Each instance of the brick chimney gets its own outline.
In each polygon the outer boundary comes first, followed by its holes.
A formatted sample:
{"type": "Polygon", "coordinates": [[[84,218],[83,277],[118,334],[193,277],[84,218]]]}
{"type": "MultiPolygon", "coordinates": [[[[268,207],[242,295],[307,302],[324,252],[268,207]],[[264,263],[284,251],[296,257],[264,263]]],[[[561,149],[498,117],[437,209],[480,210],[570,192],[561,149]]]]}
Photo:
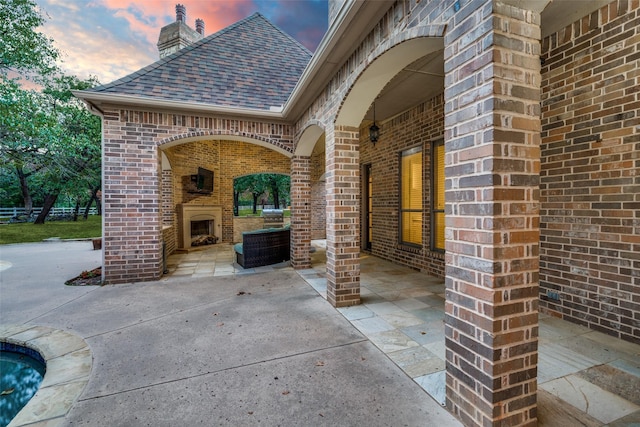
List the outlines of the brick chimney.
{"type": "Polygon", "coordinates": [[[176,22],[182,22],[186,24],[186,8],[184,5],[178,4],[176,6],[176,22]]]}
{"type": "Polygon", "coordinates": [[[196,32],[197,32],[203,36],[204,36],[204,32],[205,24],[203,20],[201,19],[196,19],[195,24],[196,28],[196,32]]]}
{"type": "Polygon", "coordinates": [[[200,19],[196,19],[196,31],[186,24],[186,7],[181,4],[176,4],[176,21],[162,28],[159,37],[157,44],[160,58],[170,55],[191,44],[203,38],[204,34],[204,21],[200,19]]]}

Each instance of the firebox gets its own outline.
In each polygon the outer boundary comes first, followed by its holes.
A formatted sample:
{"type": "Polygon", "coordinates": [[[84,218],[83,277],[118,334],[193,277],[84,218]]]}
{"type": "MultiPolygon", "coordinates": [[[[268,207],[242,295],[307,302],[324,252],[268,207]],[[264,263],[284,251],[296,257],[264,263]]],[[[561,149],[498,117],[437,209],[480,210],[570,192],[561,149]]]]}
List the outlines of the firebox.
{"type": "Polygon", "coordinates": [[[191,239],[193,239],[201,236],[205,236],[214,235],[214,220],[191,220],[191,239]]]}
{"type": "Polygon", "coordinates": [[[198,205],[182,204],[177,206],[178,220],[178,244],[180,249],[189,249],[195,246],[214,243],[221,239],[222,231],[222,209],[220,206],[198,205]]]}
{"type": "Polygon", "coordinates": [[[202,246],[209,245],[217,243],[217,238],[214,234],[214,219],[208,219],[202,220],[192,219],[190,223],[191,229],[191,246],[202,246]]]}

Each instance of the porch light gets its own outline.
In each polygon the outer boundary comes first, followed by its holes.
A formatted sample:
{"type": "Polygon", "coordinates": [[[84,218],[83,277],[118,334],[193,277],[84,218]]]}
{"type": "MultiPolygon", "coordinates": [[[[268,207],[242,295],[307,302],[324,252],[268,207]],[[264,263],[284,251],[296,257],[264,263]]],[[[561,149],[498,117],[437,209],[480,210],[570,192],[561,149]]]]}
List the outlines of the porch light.
{"type": "Polygon", "coordinates": [[[370,126],[369,131],[369,136],[370,140],[373,144],[375,147],[375,143],[378,141],[380,134],[380,128],[376,125],[375,116],[375,102],[374,100],[373,107],[373,124],[370,126]]]}

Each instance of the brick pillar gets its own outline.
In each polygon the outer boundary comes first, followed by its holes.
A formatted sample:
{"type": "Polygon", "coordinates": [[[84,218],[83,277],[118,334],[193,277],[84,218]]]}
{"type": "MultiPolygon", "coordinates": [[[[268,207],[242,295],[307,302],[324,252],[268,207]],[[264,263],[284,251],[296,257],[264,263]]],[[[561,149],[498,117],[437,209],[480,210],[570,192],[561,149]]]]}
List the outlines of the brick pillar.
{"type": "Polygon", "coordinates": [[[296,269],[311,268],[310,248],[311,236],[311,164],[310,157],[306,156],[294,156],[291,160],[291,202],[292,206],[291,229],[291,265],[296,269]]]}
{"type": "Polygon", "coordinates": [[[539,246],[540,92],[540,15],[487,0],[484,5],[473,2],[455,14],[445,39],[445,79],[446,247],[446,323],[445,330],[447,369],[446,391],[448,408],[468,426],[490,426],[537,425],[537,365],[539,246]]]}
{"type": "Polygon", "coordinates": [[[346,126],[338,126],[326,130],[327,179],[326,183],[327,219],[327,300],[337,308],[360,304],[360,235],[359,231],[360,215],[360,199],[359,128],[346,126]]]}
{"type": "Polygon", "coordinates": [[[120,113],[116,111],[105,111],[103,121],[103,191],[103,280],[107,283],[112,284],[159,279],[162,271],[162,245],[159,150],[152,141],[141,136],[146,132],[140,124],[130,123],[120,120],[120,113]]]}

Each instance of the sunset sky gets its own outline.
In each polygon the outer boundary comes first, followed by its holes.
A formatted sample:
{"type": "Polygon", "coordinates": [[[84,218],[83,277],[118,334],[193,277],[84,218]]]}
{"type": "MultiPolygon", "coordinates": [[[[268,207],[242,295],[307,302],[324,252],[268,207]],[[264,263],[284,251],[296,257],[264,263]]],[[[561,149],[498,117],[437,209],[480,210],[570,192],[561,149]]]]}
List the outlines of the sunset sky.
{"type": "Polygon", "coordinates": [[[68,74],[86,78],[90,75],[97,76],[100,82],[104,84],[124,76],[158,60],[157,42],[161,27],[175,21],[175,6],[178,2],[186,7],[187,24],[195,29],[195,19],[204,19],[206,37],[258,11],[313,52],[327,29],[327,0],[36,0],[47,20],[41,31],[54,40],[54,44],[62,53],[62,68],[68,74]]]}

